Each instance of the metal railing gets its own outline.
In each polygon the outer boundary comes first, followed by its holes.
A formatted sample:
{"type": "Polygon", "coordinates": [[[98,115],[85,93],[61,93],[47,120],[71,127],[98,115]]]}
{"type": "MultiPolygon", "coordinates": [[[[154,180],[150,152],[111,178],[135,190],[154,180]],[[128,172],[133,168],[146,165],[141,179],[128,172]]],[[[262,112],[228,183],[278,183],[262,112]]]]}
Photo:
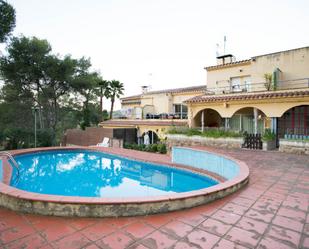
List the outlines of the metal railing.
{"type": "MultiPolygon", "coordinates": [[[[309,138],[309,128],[288,128],[286,129],[285,129],[282,135],[283,135],[284,139],[299,140],[308,140],[309,138]]],[[[280,131],[281,133],[283,132],[281,131],[280,131]]]]}
{"type": "Polygon", "coordinates": [[[11,164],[10,162],[10,165],[14,167],[16,169],[16,173],[15,184],[17,184],[19,180],[20,174],[20,170],[18,164],[14,158],[9,152],[5,151],[1,151],[0,154],[0,158],[1,156],[5,156],[13,163],[11,164]]]}
{"type": "Polygon", "coordinates": [[[309,88],[309,78],[299,78],[301,79],[285,80],[278,81],[275,83],[262,82],[252,83],[241,83],[236,85],[232,85],[231,81],[229,80],[218,81],[218,85],[217,87],[207,88],[207,92],[209,93],[216,94],[227,94],[253,92],[277,91],[282,90],[295,90],[300,89],[309,88]]]}

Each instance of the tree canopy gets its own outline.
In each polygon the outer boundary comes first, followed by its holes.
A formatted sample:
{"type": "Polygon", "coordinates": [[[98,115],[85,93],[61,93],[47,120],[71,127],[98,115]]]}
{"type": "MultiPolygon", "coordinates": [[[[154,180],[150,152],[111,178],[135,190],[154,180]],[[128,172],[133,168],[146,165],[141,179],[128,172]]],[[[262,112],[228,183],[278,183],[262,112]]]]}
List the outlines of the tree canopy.
{"type": "Polygon", "coordinates": [[[9,4],[5,1],[4,0],[0,0],[0,43],[2,43],[6,41],[8,37],[11,33],[15,27],[16,19],[15,13],[15,9],[9,4]]]}
{"type": "Polygon", "coordinates": [[[114,101],[115,103],[116,98],[118,98],[122,95],[123,95],[124,88],[123,84],[116,80],[112,80],[110,83],[110,92],[111,106],[110,115],[110,119],[112,119],[113,115],[114,105],[114,101]]]}
{"type": "Polygon", "coordinates": [[[21,37],[13,37],[7,45],[6,52],[0,59],[0,76],[4,84],[1,92],[0,111],[1,118],[0,123],[0,140],[7,142],[10,145],[6,148],[28,147],[33,146],[33,116],[32,109],[36,107],[38,118],[39,134],[40,146],[54,145],[58,144],[61,136],[65,129],[79,127],[84,128],[88,126],[97,125],[103,118],[103,97],[111,98],[113,104],[116,98],[122,94],[123,88],[122,83],[115,81],[109,82],[104,80],[98,72],[91,70],[91,62],[89,58],[73,58],[69,55],[61,56],[52,53],[52,49],[48,41],[32,37],[19,36],[21,37]]]}

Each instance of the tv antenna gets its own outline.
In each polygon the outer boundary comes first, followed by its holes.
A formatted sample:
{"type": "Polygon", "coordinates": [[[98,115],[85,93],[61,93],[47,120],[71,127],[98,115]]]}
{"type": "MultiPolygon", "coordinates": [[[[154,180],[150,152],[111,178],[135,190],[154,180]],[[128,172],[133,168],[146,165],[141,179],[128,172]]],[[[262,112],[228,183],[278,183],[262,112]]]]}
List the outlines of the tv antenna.
{"type": "Polygon", "coordinates": [[[224,56],[226,52],[226,42],[227,40],[225,35],[224,38],[224,56]]]}
{"type": "Polygon", "coordinates": [[[220,46],[218,42],[216,45],[216,56],[219,57],[220,55],[220,51],[219,53],[220,46]]]}

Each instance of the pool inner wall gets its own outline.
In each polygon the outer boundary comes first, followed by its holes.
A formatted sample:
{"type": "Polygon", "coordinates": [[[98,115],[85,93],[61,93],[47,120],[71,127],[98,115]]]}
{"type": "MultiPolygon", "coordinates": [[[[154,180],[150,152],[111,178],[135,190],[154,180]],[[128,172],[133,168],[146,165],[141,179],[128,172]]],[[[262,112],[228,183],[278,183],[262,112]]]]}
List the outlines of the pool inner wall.
{"type": "MultiPolygon", "coordinates": [[[[204,204],[223,197],[236,191],[248,182],[249,174],[249,170],[245,163],[220,155],[205,151],[187,148],[173,147],[172,163],[174,163],[186,165],[208,171],[221,176],[227,180],[224,182],[208,188],[194,191],[162,196],[139,198],[126,198],[114,199],[104,198],[74,197],[57,196],[31,193],[17,189],[0,182],[0,205],[15,211],[47,215],[89,217],[107,217],[130,216],[145,215],[165,212],[188,208],[204,204]]],[[[99,150],[113,154],[114,153],[107,148],[94,149],[99,150]]],[[[126,150],[119,150],[121,154],[126,155],[126,150]]],[[[40,149],[28,151],[32,153],[40,149]]],[[[85,149],[82,146],[75,149],[85,149]]]]}

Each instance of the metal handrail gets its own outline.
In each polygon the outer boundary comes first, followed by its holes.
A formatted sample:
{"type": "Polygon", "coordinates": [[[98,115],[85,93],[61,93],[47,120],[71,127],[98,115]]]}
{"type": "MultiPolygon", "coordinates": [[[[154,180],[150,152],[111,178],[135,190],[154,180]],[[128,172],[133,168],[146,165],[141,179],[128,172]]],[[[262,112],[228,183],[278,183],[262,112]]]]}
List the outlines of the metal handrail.
{"type": "MultiPolygon", "coordinates": [[[[219,85],[215,87],[207,87],[207,92],[210,93],[215,94],[219,92],[225,94],[229,93],[232,94],[246,92],[260,92],[269,91],[266,89],[265,84],[269,83],[267,82],[257,82],[246,85],[247,84],[241,83],[239,85],[239,89],[234,89],[231,85],[231,81],[229,80],[221,80],[216,82],[220,84],[225,83],[228,85],[224,86],[219,85]]],[[[295,90],[300,89],[309,88],[309,79],[308,77],[306,78],[302,78],[287,80],[278,80],[276,84],[276,89],[277,91],[282,90],[295,90]]],[[[270,91],[274,91],[272,88],[270,91]]]]}
{"type": "Polygon", "coordinates": [[[16,181],[15,184],[17,184],[19,180],[20,175],[20,171],[19,166],[15,159],[14,158],[11,154],[12,153],[10,153],[6,151],[1,151],[0,154],[0,156],[4,155],[5,157],[6,155],[9,159],[13,164],[13,165],[15,168],[17,172],[16,180],[14,181],[16,181]]]}

